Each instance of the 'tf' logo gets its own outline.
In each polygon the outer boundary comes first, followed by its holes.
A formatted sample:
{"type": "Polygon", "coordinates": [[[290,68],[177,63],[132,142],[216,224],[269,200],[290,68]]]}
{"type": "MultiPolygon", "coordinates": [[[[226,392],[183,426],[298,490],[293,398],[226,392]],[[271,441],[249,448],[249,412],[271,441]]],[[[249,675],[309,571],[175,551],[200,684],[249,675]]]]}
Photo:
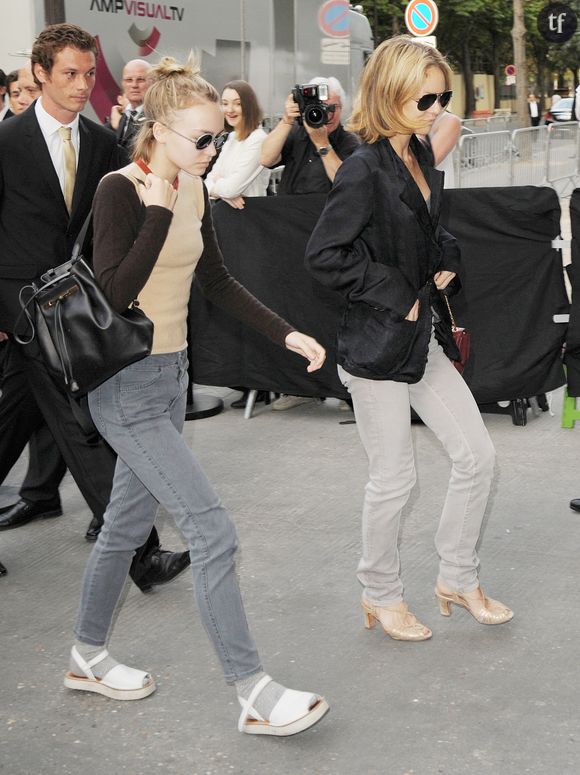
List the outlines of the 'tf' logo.
{"type": "Polygon", "coordinates": [[[577,20],[576,15],[572,9],[567,5],[557,2],[552,2],[541,10],[538,15],[537,22],[538,29],[543,38],[551,42],[560,44],[565,42],[570,39],[575,32],[577,27],[577,20]]]}
{"type": "Polygon", "coordinates": [[[563,31],[564,22],[568,13],[564,12],[558,14],[550,13],[549,18],[549,27],[550,31],[554,31],[559,35],[561,35],[563,31]]]}

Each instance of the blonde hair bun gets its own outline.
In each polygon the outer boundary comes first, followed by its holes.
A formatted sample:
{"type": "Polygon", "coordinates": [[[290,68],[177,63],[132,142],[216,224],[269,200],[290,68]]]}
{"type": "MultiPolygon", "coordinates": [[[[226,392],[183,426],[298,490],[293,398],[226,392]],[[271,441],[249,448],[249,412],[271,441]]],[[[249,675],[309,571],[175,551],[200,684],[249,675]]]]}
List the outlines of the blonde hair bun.
{"type": "Polygon", "coordinates": [[[200,74],[201,70],[199,62],[192,51],[185,63],[177,62],[173,57],[165,56],[155,65],[154,65],[149,73],[149,77],[153,80],[160,80],[180,76],[193,79],[200,74]]]}

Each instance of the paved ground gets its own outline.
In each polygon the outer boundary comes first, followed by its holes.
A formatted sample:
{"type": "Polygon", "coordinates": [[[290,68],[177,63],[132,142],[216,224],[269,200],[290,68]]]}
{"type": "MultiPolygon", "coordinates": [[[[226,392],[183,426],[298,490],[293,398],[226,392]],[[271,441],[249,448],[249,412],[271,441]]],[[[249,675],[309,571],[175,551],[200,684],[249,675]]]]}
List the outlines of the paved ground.
{"type": "MultiPolygon", "coordinates": [[[[516,618],[504,627],[483,627],[457,608],[449,621],[439,616],[432,591],[437,568],[433,537],[450,467],[428,429],[414,425],[419,481],[404,516],[401,551],[406,594],[412,608],[435,632],[432,641],[418,644],[397,643],[378,631],[364,631],[355,572],[360,540],[359,515],[366,468],[355,425],[340,425],[345,416],[333,401],[278,414],[263,406],[249,422],[229,408],[218,417],[187,424],[186,435],[236,520],[241,539],[239,568],[247,609],[267,670],[290,685],[325,693],[332,711],[315,729],[287,741],[255,738],[236,732],[237,707],[230,689],[225,686],[194,609],[190,574],[146,596],[129,584],[111,638],[111,651],[122,659],[153,672],[159,690],[147,700],[128,704],[65,690],[62,685],[82,572],[91,547],[82,539],[90,513],[69,477],[62,491],[65,516],[1,534],[0,557],[10,571],[0,582],[0,773],[4,775],[151,775],[158,772],[174,775],[402,775],[407,774],[576,775],[580,770],[580,709],[578,699],[578,605],[580,516],[569,511],[568,500],[580,493],[578,466],[579,430],[559,429],[560,393],[553,400],[554,416],[531,417],[527,427],[515,427],[508,416],[485,415],[498,452],[497,474],[480,552],[483,587],[515,608],[516,618]]],[[[161,514],[159,521],[164,546],[178,548],[182,543],[170,519],[161,514]]],[[[25,459],[14,468],[7,484],[17,486],[24,473],[25,459]]]]}

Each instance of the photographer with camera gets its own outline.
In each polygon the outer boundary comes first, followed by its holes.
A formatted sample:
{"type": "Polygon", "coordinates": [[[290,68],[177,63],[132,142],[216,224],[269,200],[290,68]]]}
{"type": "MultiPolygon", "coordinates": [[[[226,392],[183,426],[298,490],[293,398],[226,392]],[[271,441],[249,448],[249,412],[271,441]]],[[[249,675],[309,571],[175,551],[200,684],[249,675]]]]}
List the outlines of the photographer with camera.
{"type": "MultiPolygon", "coordinates": [[[[284,167],[277,193],[286,195],[320,193],[326,194],[330,191],[336,173],[345,158],[351,155],[360,143],[358,136],[345,130],[340,122],[346,93],[336,77],[315,77],[306,85],[296,86],[286,100],[282,119],[263,142],[260,161],[264,167],[274,167],[282,163],[284,167]]],[[[285,411],[304,404],[319,401],[313,397],[282,395],[273,402],[272,408],[277,411],[285,411]]],[[[349,404],[340,401],[340,409],[350,409],[349,404]]]]}
{"type": "Polygon", "coordinates": [[[358,136],[344,130],[340,122],[345,94],[340,82],[334,77],[324,78],[316,77],[309,84],[296,87],[286,100],[282,119],[262,143],[261,165],[273,167],[283,163],[284,169],[278,190],[279,194],[329,193],[335,175],[343,160],[351,154],[359,144],[358,136]]]}

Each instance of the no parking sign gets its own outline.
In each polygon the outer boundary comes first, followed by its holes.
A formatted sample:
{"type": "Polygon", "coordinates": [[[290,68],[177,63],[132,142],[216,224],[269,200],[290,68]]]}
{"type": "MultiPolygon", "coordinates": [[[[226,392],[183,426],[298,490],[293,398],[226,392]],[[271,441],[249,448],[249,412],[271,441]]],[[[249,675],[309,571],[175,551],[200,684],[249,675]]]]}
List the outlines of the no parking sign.
{"type": "Polygon", "coordinates": [[[350,36],[350,18],[349,20],[350,6],[348,0],[328,0],[322,4],[319,11],[318,18],[319,26],[324,35],[335,38],[344,38],[350,36]]]}
{"type": "Polygon", "coordinates": [[[405,11],[405,23],[407,28],[412,35],[422,37],[431,36],[437,26],[439,18],[438,8],[434,0],[410,0],[405,11]]]}

